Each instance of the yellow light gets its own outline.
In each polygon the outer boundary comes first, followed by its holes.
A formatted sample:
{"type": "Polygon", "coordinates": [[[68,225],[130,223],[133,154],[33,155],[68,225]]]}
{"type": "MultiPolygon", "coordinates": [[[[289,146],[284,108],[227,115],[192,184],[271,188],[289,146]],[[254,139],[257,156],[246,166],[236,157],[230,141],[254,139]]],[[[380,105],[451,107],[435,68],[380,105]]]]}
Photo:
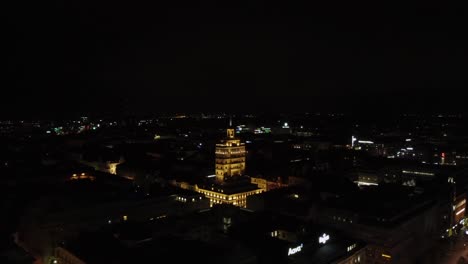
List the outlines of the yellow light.
{"type": "Polygon", "coordinates": [[[84,174],[86,173],[81,173],[82,176],[86,175],[84,174]]]}
{"type": "Polygon", "coordinates": [[[391,256],[386,254],[382,254],[382,257],[387,258],[389,258],[390,260],[391,256]]]}
{"type": "Polygon", "coordinates": [[[123,218],[124,221],[127,221],[128,218],[127,215],[124,215],[123,218]]]}

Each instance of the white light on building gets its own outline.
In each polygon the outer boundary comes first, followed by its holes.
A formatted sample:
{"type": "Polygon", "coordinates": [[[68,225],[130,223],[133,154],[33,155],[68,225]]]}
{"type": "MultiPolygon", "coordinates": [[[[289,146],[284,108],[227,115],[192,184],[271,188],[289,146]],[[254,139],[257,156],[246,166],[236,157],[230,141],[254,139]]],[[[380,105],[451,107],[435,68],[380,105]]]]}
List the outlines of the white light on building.
{"type": "Polygon", "coordinates": [[[321,244],[325,244],[330,238],[330,236],[329,235],[324,233],[320,238],[319,236],[319,243],[321,244]]]}
{"type": "Polygon", "coordinates": [[[374,144],[374,142],[372,141],[363,140],[359,140],[358,143],[365,144],[374,144]]]}

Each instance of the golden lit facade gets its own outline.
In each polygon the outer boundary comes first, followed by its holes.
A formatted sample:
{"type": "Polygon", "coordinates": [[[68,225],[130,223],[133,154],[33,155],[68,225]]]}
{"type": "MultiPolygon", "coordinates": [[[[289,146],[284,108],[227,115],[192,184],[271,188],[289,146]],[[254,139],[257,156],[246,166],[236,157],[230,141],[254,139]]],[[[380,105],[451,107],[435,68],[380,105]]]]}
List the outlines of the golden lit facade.
{"type": "Polygon", "coordinates": [[[77,180],[90,179],[88,180],[94,181],[95,179],[95,177],[90,175],[85,174],[87,173],[83,173],[79,174],[75,173],[70,177],[70,180],[77,180]]]}
{"type": "Polygon", "coordinates": [[[221,189],[217,189],[213,188],[213,190],[198,188],[197,187],[196,191],[203,194],[210,199],[210,207],[216,204],[231,204],[239,207],[246,208],[247,195],[248,196],[261,193],[263,191],[260,189],[256,189],[237,193],[227,194],[221,189]]]}
{"type": "Polygon", "coordinates": [[[245,171],[245,157],[246,155],[245,144],[240,142],[240,139],[236,139],[234,129],[227,129],[227,139],[222,141],[220,144],[216,144],[216,158],[215,162],[216,178],[218,182],[223,182],[227,178],[234,176],[242,176],[245,171]]]}
{"type": "Polygon", "coordinates": [[[258,194],[265,190],[258,188],[256,184],[252,184],[248,177],[235,177],[235,176],[244,176],[245,168],[246,151],[244,143],[241,143],[240,139],[236,139],[234,129],[227,129],[227,139],[223,140],[218,144],[216,144],[216,152],[215,171],[216,181],[211,184],[201,186],[195,185],[194,190],[205,195],[210,201],[210,206],[218,204],[229,204],[241,207],[246,208],[247,197],[251,195],[258,194]],[[228,179],[234,177],[234,178],[230,181],[228,179]]]}

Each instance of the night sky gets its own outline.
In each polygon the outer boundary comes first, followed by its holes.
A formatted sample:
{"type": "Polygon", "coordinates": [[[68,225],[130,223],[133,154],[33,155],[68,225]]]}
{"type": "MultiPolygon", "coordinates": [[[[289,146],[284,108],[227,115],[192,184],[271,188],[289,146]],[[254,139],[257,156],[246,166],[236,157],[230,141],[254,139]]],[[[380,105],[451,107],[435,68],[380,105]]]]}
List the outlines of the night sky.
{"type": "Polygon", "coordinates": [[[134,1],[70,1],[10,1],[7,11],[6,49],[7,57],[7,76],[1,108],[2,117],[31,117],[91,113],[106,114],[151,113],[161,111],[344,111],[384,112],[401,111],[467,111],[462,94],[467,87],[468,60],[468,14],[466,10],[441,7],[398,8],[363,6],[301,6],[292,1],[193,1],[186,3],[171,1],[163,5],[156,1],[141,3],[134,1]]]}

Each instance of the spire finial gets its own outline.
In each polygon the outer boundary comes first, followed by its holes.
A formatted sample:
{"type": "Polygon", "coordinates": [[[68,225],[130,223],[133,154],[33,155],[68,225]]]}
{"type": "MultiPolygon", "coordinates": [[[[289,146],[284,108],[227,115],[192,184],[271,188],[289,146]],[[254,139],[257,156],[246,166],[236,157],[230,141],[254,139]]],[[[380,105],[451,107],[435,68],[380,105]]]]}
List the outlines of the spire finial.
{"type": "Polygon", "coordinates": [[[232,127],[232,115],[230,115],[229,122],[229,127],[232,127]]]}

